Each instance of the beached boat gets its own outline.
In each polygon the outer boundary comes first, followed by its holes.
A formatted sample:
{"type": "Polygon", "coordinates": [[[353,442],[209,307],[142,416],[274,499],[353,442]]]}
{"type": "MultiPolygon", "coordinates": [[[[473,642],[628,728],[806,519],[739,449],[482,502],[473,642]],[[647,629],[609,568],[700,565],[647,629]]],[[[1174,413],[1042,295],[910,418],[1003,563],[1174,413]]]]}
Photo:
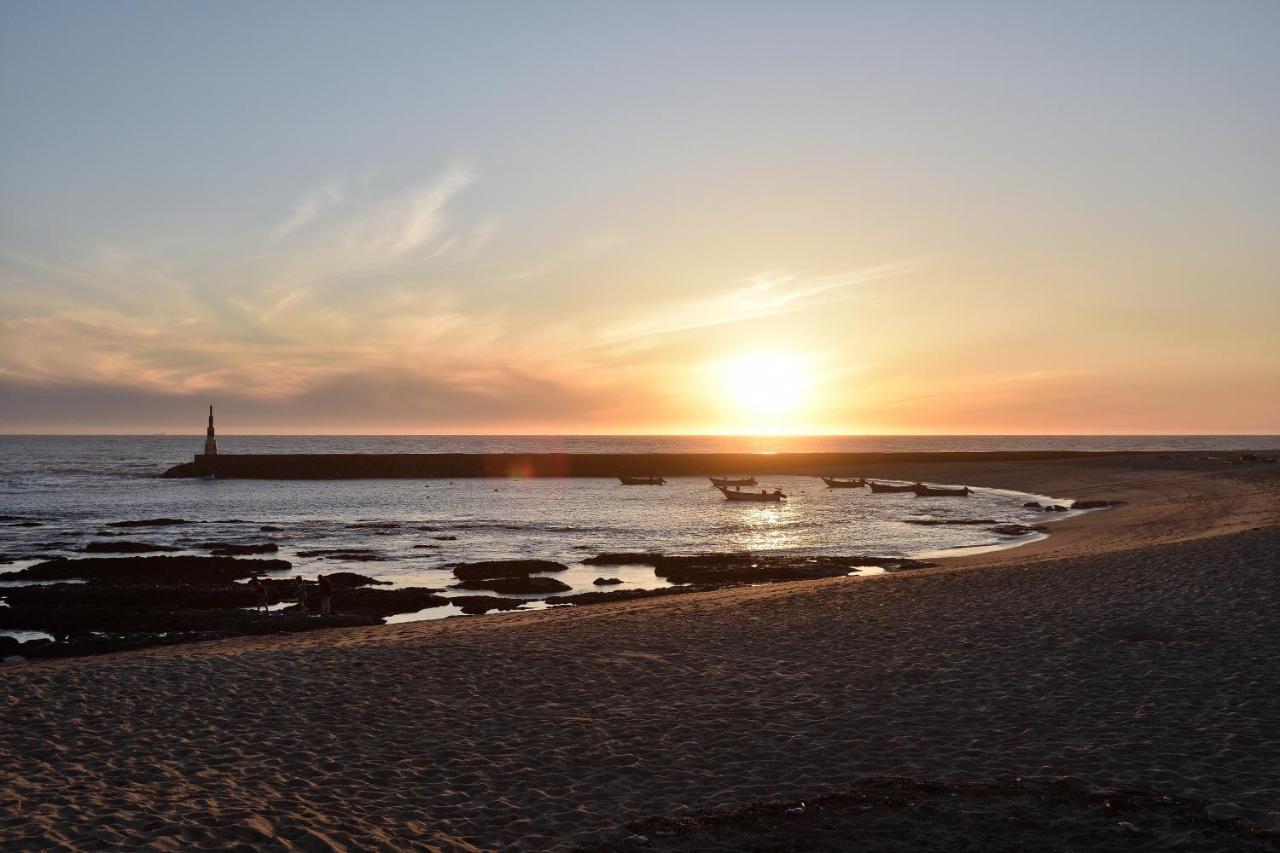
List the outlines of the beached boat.
{"type": "Polygon", "coordinates": [[[618,478],[621,484],[626,485],[664,485],[666,482],[664,478],[660,476],[654,475],[652,476],[619,476],[618,478]]]}
{"type": "Polygon", "coordinates": [[[843,479],[823,476],[823,480],[829,488],[861,488],[867,485],[867,481],[863,478],[849,479],[843,479]]]}
{"type": "Polygon", "coordinates": [[[759,492],[753,491],[743,491],[738,488],[717,487],[729,501],[768,502],[780,502],[788,497],[779,488],[771,492],[763,490],[759,492]]]}
{"type": "Polygon", "coordinates": [[[914,492],[919,484],[901,485],[880,483],[873,481],[867,481],[867,484],[873,493],[897,493],[914,492]]]}
{"type": "Polygon", "coordinates": [[[958,488],[945,488],[929,487],[922,484],[917,484],[912,488],[918,497],[931,496],[939,496],[968,497],[973,491],[966,486],[958,488]]]}
{"type": "Polygon", "coordinates": [[[708,478],[714,487],[754,486],[758,485],[757,480],[752,476],[743,478],[717,477],[712,476],[708,478]]]}

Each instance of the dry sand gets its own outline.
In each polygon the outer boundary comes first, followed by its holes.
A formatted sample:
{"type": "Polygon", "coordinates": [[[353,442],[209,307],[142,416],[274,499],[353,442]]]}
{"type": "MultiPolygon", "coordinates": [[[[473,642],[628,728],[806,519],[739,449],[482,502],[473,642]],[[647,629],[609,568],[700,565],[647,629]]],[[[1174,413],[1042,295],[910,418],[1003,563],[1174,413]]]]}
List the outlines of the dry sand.
{"type": "MultiPolygon", "coordinates": [[[[1086,786],[1121,787],[1203,801],[1211,815],[1280,830],[1280,470],[1188,461],[1120,458],[985,466],[900,466],[867,474],[1008,487],[1067,497],[1129,499],[1129,505],[1056,522],[1054,536],[1024,548],[948,561],[943,568],[886,576],[788,584],[568,610],[220,642],[103,657],[13,665],[0,669],[3,734],[0,750],[0,838],[7,849],[142,846],[171,850],[220,849],[240,843],[284,849],[560,849],[621,839],[630,820],[771,800],[787,801],[847,791],[875,777],[908,777],[950,784],[1071,778],[1086,786]]],[[[912,848],[900,834],[862,849],[912,848]]],[[[1044,845],[1059,836],[1046,816],[1044,845]]]]}

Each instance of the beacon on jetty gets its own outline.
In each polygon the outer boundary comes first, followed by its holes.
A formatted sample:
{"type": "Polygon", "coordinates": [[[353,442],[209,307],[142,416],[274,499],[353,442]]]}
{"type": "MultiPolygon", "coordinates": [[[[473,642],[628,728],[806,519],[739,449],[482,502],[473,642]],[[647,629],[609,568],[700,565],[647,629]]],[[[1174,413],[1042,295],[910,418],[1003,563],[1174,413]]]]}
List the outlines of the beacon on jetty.
{"type": "Polygon", "coordinates": [[[210,405],[209,410],[208,423],[206,437],[204,445],[204,455],[209,456],[217,455],[217,446],[214,423],[213,406],[210,405]]]}

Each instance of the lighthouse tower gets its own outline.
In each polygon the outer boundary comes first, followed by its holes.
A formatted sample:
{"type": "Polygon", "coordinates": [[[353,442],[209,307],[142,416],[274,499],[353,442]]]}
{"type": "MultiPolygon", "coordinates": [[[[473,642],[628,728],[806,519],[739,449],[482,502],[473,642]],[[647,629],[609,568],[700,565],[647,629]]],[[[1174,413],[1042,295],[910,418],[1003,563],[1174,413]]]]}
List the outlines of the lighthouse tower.
{"type": "Polygon", "coordinates": [[[208,424],[206,438],[204,446],[204,455],[210,456],[217,455],[217,445],[214,426],[213,406],[211,405],[209,409],[208,424]]]}

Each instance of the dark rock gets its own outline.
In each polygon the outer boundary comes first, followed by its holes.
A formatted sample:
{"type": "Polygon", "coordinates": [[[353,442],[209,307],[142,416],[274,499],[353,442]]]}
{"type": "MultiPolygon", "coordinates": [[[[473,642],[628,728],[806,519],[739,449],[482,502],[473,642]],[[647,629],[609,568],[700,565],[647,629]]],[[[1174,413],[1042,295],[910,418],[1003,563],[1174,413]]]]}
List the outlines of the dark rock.
{"type": "Polygon", "coordinates": [[[1034,501],[1030,501],[1023,504],[1023,508],[1041,509],[1041,503],[1034,501]]]}
{"type": "Polygon", "coordinates": [[[112,537],[122,535],[116,532],[105,530],[97,530],[94,535],[100,537],[112,537]]]}
{"type": "MultiPolygon", "coordinates": [[[[257,595],[248,583],[217,585],[180,584],[166,585],[145,582],[123,583],[97,581],[84,584],[62,584],[15,588],[5,591],[9,606],[0,608],[0,628],[42,630],[61,638],[79,636],[88,632],[135,633],[186,631],[220,631],[230,634],[261,633],[252,619],[280,619],[291,615],[306,616],[302,610],[275,611],[267,615],[256,612],[257,595]]],[[[381,617],[449,603],[436,589],[418,588],[379,590],[335,586],[333,600],[334,612],[362,617],[356,624],[374,624],[381,617]]],[[[267,580],[269,602],[293,601],[297,591],[292,580],[267,580]]],[[[313,583],[307,586],[308,610],[319,610],[319,588],[313,583]]]]}
{"type": "Polygon", "coordinates": [[[1026,525],[1014,523],[1002,524],[990,528],[991,532],[1007,536],[1022,536],[1037,532],[1044,532],[1045,528],[1038,525],[1026,525]]]}
{"type": "Polygon", "coordinates": [[[259,574],[290,570],[292,564],[283,560],[242,560],[231,557],[215,556],[204,557],[190,556],[157,556],[149,557],[58,559],[43,562],[11,574],[10,579],[34,580],[150,578],[172,582],[188,582],[203,583],[226,582],[259,574]]]}
{"type": "MultiPolygon", "coordinates": [[[[333,611],[340,613],[356,613],[380,617],[413,612],[450,603],[450,599],[438,594],[441,590],[430,588],[407,588],[387,590],[339,587],[335,586],[333,601],[333,611]]],[[[318,611],[319,595],[317,589],[309,599],[310,608],[318,611]]]]}
{"type": "Polygon", "coordinates": [[[194,523],[184,519],[164,518],[154,518],[156,519],[131,520],[108,523],[108,527],[121,528],[184,525],[194,523]]]}
{"type": "Polygon", "coordinates": [[[19,521],[11,523],[11,526],[18,527],[26,527],[24,528],[38,527],[42,526],[42,522],[34,521],[19,521]]]}
{"type": "Polygon", "coordinates": [[[649,552],[607,552],[582,560],[583,564],[605,566],[630,565],[645,565],[654,566],[657,560],[661,560],[663,555],[649,552]]]}
{"type": "Polygon", "coordinates": [[[928,519],[907,519],[906,523],[923,526],[950,526],[971,525],[975,526],[982,525],[997,524],[997,519],[944,519],[930,518],[928,519]]]}
{"type": "Polygon", "coordinates": [[[1069,510],[1064,506],[1053,504],[1043,505],[1043,512],[1065,512],[1069,510]]]}
{"type": "Polygon", "coordinates": [[[284,528],[272,525],[263,525],[259,527],[259,532],[283,532],[284,528]]]}
{"type": "Polygon", "coordinates": [[[600,577],[593,580],[593,585],[598,586],[618,585],[624,582],[620,578],[612,577],[608,578],[600,577]]]}
{"type": "Polygon", "coordinates": [[[241,544],[216,541],[199,543],[195,547],[200,549],[212,551],[216,554],[227,556],[232,555],[245,555],[265,553],[274,553],[278,552],[278,546],[274,543],[241,544]]]}
{"type": "Polygon", "coordinates": [[[1113,500],[1078,500],[1073,502],[1071,508],[1078,510],[1101,508],[1120,505],[1124,503],[1123,501],[1113,500]]]}
{"type": "Polygon", "coordinates": [[[381,552],[372,549],[350,548],[330,548],[328,549],[317,549],[297,552],[297,556],[307,558],[317,557],[356,562],[383,561],[389,559],[386,555],[381,552]]]}
{"type": "Polygon", "coordinates": [[[0,636],[0,659],[11,656],[20,654],[21,643],[15,638],[8,636],[0,636]]]}
{"type": "Polygon", "coordinates": [[[89,553],[132,553],[169,552],[181,550],[175,547],[159,545],[149,543],[118,540],[110,542],[91,542],[86,545],[83,550],[89,553]]]}
{"type": "Polygon", "coordinates": [[[441,547],[435,544],[427,544],[416,544],[412,546],[415,549],[436,549],[441,547]]]}
{"type": "Polygon", "coordinates": [[[455,541],[459,538],[454,535],[437,535],[430,538],[441,541],[455,541]]]}
{"type": "Polygon", "coordinates": [[[571,586],[554,578],[538,576],[518,576],[483,579],[465,580],[453,585],[457,588],[473,590],[484,589],[500,593],[517,594],[535,594],[560,592],[570,590],[571,586]]]}
{"type": "Polygon", "coordinates": [[[335,588],[351,588],[374,585],[391,585],[392,582],[379,580],[353,572],[334,572],[326,575],[335,588]]]}
{"type": "Polygon", "coordinates": [[[812,557],[783,555],[733,554],[666,555],[647,553],[628,552],[603,554],[582,562],[597,565],[651,565],[658,576],[667,578],[675,583],[722,584],[800,580],[847,575],[857,567],[879,566],[891,571],[926,567],[933,564],[901,558],[850,556],[812,557]]]}
{"type": "Polygon", "coordinates": [[[518,599],[502,598],[495,596],[475,595],[477,596],[453,596],[447,600],[458,607],[462,613],[469,615],[481,615],[491,610],[511,611],[521,607],[528,602],[518,599]]]}
{"type": "Polygon", "coordinates": [[[554,561],[531,559],[505,560],[482,561],[456,564],[453,568],[453,574],[461,580],[480,580],[498,578],[520,577],[535,573],[567,570],[567,566],[554,561]]]}
{"type": "Polygon", "coordinates": [[[553,596],[542,600],[548,605],[570,604],[579,606],[678,595],[724,588],[729,585],[709,584],[711,585],[688,585],[646,590],[635,589],[631,590],[599,591],[587,592],[561,596],[553,596]]]}

